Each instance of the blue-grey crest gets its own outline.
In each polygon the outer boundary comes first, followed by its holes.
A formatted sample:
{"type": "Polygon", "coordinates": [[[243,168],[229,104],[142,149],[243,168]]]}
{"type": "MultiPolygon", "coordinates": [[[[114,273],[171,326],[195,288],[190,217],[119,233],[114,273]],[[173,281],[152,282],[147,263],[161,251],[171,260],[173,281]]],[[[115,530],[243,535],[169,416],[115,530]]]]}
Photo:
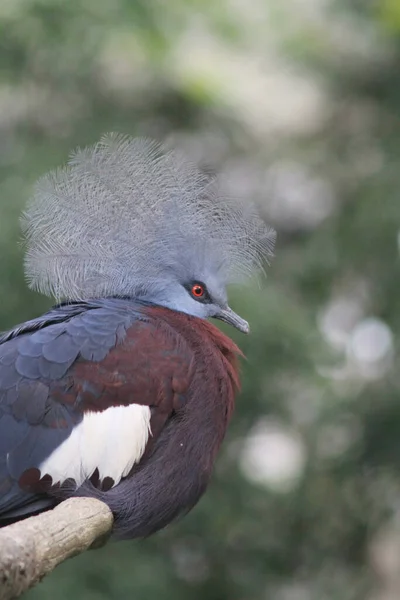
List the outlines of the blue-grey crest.
{"type": "Polygon", "coordinates": [[[241,280],[263,265],[272,255],[276,233],[262,221],[251,202],[242,202],[219,195],[217,181],[202,173],[179,152],[169,150],[153,141],[108,133],[93,147],[76,151],[71,157],[68,165],[45,176],[38,182],[35,193],[22,217],[22,226],[26,242],[25,273],[31,287],[45,294],[70,301],[111,296],[128,296],[142,299],[203,318],[214,317],[227,321],[242,331],[248,331],[247,323],[232,311],[227,304],[226,285],[241,280]],[[206,293],[200,300],[191,293],[193,283],[204,285],[206,293]]]}

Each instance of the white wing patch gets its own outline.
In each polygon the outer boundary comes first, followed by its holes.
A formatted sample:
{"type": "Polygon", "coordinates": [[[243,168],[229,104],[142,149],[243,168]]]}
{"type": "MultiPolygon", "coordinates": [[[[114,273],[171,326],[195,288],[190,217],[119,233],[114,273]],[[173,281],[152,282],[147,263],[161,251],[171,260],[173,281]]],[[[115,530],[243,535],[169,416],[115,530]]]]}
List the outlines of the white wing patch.
{"type": "Polygon", "coordinates": [[[115,486],[140,459],[143,454],[150,433],[150,424],[151,412],[148,407],[137,405],[111,407],[102,412],[89,412],[85,414],[81,423],[74,428],[70,436],[45,460],[39,466],[42,476],[48,474],[53,478],[53,483],[62,482],[69,478],[74,478],[78,487],[98,469],[101,481],[106,477],[112,477],[115,486]]]}

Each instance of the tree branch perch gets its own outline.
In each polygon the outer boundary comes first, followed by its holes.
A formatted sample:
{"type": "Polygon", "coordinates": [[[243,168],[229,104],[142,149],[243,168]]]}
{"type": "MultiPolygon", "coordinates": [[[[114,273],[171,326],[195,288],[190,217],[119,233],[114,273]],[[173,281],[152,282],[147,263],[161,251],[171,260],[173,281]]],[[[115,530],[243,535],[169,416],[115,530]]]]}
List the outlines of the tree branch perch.
{"type": "Polygon", "coordinates": [[[113,522],[112,514],[109,508],[103,503],[95,499],[83,498],[72,498],[62,503],[52,510],[42,514],[11,525],[0,530],[0,600],[11,600],[19,596],[39,581],[59,564],[68,558],[83,552],[102,540],[110,534],[113,522]]]}

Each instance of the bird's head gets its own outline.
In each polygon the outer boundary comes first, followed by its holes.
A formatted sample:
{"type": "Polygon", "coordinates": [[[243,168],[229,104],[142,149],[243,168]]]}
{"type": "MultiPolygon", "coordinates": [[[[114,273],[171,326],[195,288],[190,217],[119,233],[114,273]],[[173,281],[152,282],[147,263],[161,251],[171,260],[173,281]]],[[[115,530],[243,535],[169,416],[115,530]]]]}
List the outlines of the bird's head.
{"type": "Polygon", "coordinates": [[[154,300],[161,305],[202,318],[215,318],[225,322],[233,326],[244,333],[249,333],[249,324],[229,307],[227,297],[225,286],[221,283],[218,277],[207,275],[204,271],[200,278],[195,276],[181,282],[174,281],[170,284],[165,286],[159,293],[154,295],[154,300]]]}
{"type": "Polygon", "coordinates": [[[230,283],[239,281],[263,265],[272,254],[276,233],[262,222],[250,202],[245,204],[219,196],[215,182],[204,175],[177,152],[167,150],[151,141],[109,134],[93,147],[77,151],[71,158],[67,167],[48,174],[38,182],[35,194],[23,215],[22,224],[27,244],[25,270],[30,286],[57,299],[80,300],[110,296],[130,296],[202,318],[217,318],[247,333],[249,328],[248,323],[228,307],[226,287],[230,283]]]}

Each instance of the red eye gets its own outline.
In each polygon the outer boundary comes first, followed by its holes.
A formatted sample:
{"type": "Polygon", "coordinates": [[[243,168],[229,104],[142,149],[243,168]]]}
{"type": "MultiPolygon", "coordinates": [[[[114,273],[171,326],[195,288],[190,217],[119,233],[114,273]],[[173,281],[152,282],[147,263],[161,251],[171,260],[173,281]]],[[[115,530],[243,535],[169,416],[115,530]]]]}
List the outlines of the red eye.
{"type": "Polygon", "coordinates": [[[191,289],[192,295],[197,298],[199,298],[203,297],[205,292],[204,287],[200,284],[197,283],[193,285],[191,289]]]}

